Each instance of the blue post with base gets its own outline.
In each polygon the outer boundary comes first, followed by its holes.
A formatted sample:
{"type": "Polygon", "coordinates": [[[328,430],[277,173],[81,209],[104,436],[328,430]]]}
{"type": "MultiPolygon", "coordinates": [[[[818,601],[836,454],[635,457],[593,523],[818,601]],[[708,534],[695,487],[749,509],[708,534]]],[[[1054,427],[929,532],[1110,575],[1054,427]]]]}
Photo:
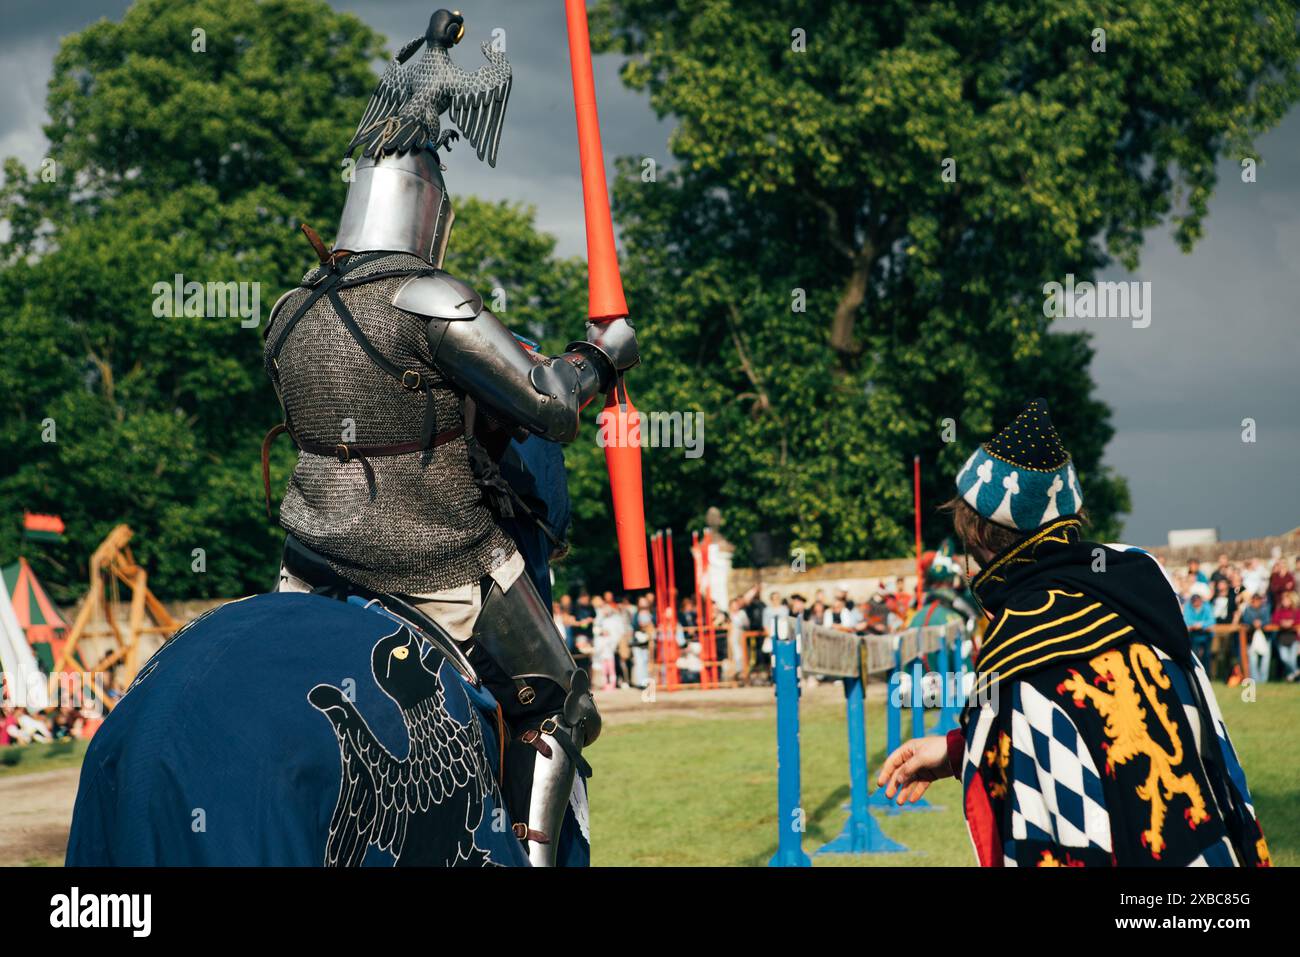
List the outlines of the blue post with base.
{"type": "MultiPolygon", "coordinates": [[[[894,667],[888,681],[886,700],[886,756],[893,753],[901,744],[901,698],[900,683],[902,674],[900,644],[896,637],[894,643],[894,667]]],[[[868,798],[868,807],[885,809],[894,814],[900,813],[895,802],[886,796],[884,787],[877,787],[868,798]]]]}
{"type": "MultiPolygon", "coordinates": [[[[896,640],[894,651],[895,667],[890,679],[887,702],[887,754],[892,753],[901,745],[901,678],[902,674],[901,643],[896,640]]],[[[923,666],[918,657],[911,664],[912,690],[911,694],[913,737],[924,736],[924,709],[921,689],[923,666]]],[[[896,801],[887,797],[885,787],[879,785],[872,794],[868,802],[871,807],[886,809],[889,815],[898,815],[906,811],[928,811],[937,809],[924,798],[917,801],[899,806],[896,801]]]]}
{"type": "MultiPolygon", "coordinates": [[[[889,681],[886,704],[887,728],[886,754],[892,754],[901,744],[901,679],[902,675],[901,642],[896,640],[894,647],[894,668],[889,681]]],[[[906,804],[900,807],[894,800],[887,797],[885,787],[879,785],[871,794],[867,802],[869,807],[884,809],[891,815],[897,815],[907,811],[927,811],[936,809],[923,797],[914,804],[906,804]]],[[[913,737],[924,736],[924,715],[923,702],[919,701],[922,665],[918,658],[912,664],[912,683],[913,737]]]]}
{"type": "MultiPolygon", "coordinates": [[[[947,633],[940,640],[938,659],[938,665],[941,678],[941,708],[935,725],[931,733],[937,735],[945,735],[950,731],[959,727],[959,710],[957,703],[960,697],[960,683],[954,688],[954,682],[960,682],[960,678],[954,670],[950,670],[951,655],[947,633]]],[[[958,631],[956,638],[957,646],[953,651],[959,660],[961,655],[962,632],[958,631]]]]}
{"type": "MultiPolygon", "coordinates": [[[[912,687],[911,692],[912,727],[913,738],[925,737],[925,711],[923,687],[924,669],[923,659],[919,656],[911,662],[912,687]]],[[[935,809],[923,796],[917,802],[904,804],[900,809],[895,803],[893,813],[904,811],[927,811],[935,809]]]]}
{"type": "Polygon", "coordinates": [[[864,698],[865,700],[865,668],[862,676],[843,679],[846,704],[850,782],[850,816],[839,836],[821,847],[815,854],[841,854],[887,853],[907,851],[906,847],[887,838],[868,810],[868,779],[864,698]]]}
{"type": "Polygon", "coordinates": [[[924,664],[919,656],[911,662],[911,700],[912,734],[913,738],[924,737],[926,733],[925,728],[925,709],[923,688],[924,680],[924,664]]]}
{"type": "Polygon", "coordinates": [[[798,659],[794,634],[785,639],[779,636],[779,620],[774,622],[773,641],[773,671],[777,708],[778,818],[778,849],[768,864],[774,867],[810,867],[811,860],[801,847],[804,824],[803,813],[800,805],[801,793],[799,722],[798,708],[800,691],[797,674],[798,659]]]}

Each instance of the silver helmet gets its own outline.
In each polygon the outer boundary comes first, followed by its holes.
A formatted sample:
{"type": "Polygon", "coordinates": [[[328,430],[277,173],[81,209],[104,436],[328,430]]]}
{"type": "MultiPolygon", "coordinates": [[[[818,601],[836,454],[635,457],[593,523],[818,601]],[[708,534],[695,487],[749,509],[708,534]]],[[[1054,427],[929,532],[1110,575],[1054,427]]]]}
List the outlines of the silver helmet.
{"type": "Polygon", "coordinates": [[[336,251],[359,252],[377,250],[409,252],[441,268],[454,218],[437,156],[429,149],[418,149],[405,154],[361,159],[356,166],[348,191],[334,246],[336,251]]]}

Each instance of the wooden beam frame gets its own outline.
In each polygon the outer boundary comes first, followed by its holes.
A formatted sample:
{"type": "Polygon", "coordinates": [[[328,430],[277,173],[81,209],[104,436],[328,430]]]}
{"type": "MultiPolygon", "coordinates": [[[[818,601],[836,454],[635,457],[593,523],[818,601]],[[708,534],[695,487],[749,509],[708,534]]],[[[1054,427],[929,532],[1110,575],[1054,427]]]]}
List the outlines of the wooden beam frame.
{"type": "MultiPolygon", "coordinates": [[[[57,693],[59,675],[75,664],[80,672],[105,673],[111,686],[114,678],[123,689],[134,680],[141,664],[141,637],[151,634],[162,635],[165,642],[181,625],[149,589],[147,571],[136,563],[128,544],[133,536],[131,529],[124,524],[115,527],[93,553],[90,560],[89,587],[50,679],[52,695],[57,693]],[[87,666],[77,652],[82,638],[113,636],[117,647],[112,653],[93,665],[87,666]],[[118,602],[108,591],[107,585],[119,583],[126,586],[132,592],[125,633],[119,623],[118,602]]],[[[103,696],[104,708],[112,710],[113,699],[103,696]]]]}

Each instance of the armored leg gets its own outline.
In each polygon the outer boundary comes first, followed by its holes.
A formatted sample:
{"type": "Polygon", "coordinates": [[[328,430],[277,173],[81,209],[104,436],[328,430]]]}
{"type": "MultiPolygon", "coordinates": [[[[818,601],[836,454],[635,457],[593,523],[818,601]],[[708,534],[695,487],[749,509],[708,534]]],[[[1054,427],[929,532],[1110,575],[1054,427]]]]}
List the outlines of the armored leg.
{"type": "Polygon", "coordinates": [[[573,762],[554,737],[541,732],[539,740],[547,745],[550,755],[539,751],[533,757],[533,769],[528,808],[528,818],[525,834],[529,831],[539,832],[546,837],[545,843],[539,840],[529,840],[526,844],[530,862],[537,867],[555,867],[559,837],[574,782],[575,767],[573,762]]]}
{"type": "Polygon", "coordinates": [[[535,866],[554,866],[558,840],[576,772],[587,776],[591,772],[580,751],[597,738],[601,725],[585,672],[578,669],[553,624],[553,620],[527,576],[522,576],[505,592],[493,583],[486,596],[473,632],[474,654],[485,653],[500,672],[497,693],[515,734],[507,752],[507,777],[514,777],[519,786],[511,808],[519,837],[527,844],[529,858],[535,866]]]}

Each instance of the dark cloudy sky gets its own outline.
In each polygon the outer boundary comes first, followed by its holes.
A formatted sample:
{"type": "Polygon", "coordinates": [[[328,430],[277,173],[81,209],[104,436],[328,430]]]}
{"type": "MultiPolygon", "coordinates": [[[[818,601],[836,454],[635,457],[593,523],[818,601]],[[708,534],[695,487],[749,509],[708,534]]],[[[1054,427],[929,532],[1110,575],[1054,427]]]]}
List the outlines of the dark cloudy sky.
{"type": "MultiPolygon", "coordinates": [[[[1258,143],[1263,159],[1256,184],[1242,184],[1237,165],[1225,161],[1203,239],[1189,256],[1177,251],[1166,228],[1149,233],[1140,270],[1131,277],[1115,269],[1101,278],[1150,281],[1153,312],[1149,329],[1118,320],[1061,321],[1061,328],[1087,328],[1096,332],[1094,377],[1114,412],[1117,431],[1106,461],[1130,480],[1134,506],[1124,537],[1135,544],[1162,545],[1170,528],[1218,527],[1224,539],[1276,534],[1300,525],[1300,115],[1299,110],[1258,143]],[[1242,420],[1250,418],[1257,424],[1257,442],[1242,442],[1242,420]]],[[[457,162],[447,174],[451,191],[527,202],[537,207],[539,226],[557,236],[562,254],[583,254],[582,210],[562,4],[535,0],[462,0],[468,32],[460,57],[470,67],[493,27],[503,26],[516,80],[498,167],[457,162]]],[[[30,164],[43,157],[44,87],[60,37],[103,17],[118,18],[127,0],[60,0],[51,4],[0,0],[4,27],[0,42],[0,157],[14,155],[30,164]]],[[[626,91],[618,81],[616,59],[605,57],[595,64],[606,155],[652,156],[666,163],[669,122],[658,122],[643,96],[626,91]]],[[[426,0],[330,0],[336,8],[354,12],[389,38],[391,49],[421,32],[434,5],[426,0]]]]}

